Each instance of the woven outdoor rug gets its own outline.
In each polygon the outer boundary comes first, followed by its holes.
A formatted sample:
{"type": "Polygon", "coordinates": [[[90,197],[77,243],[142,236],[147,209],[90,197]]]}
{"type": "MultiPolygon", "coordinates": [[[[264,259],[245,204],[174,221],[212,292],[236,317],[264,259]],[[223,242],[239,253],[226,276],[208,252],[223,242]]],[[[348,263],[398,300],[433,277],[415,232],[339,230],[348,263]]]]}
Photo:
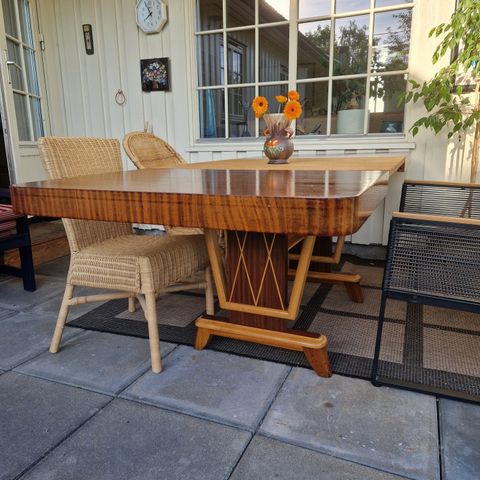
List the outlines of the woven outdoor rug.
{"type": "MultiPolygon", "coordinates": [[[[379,374],[383,383],[480,402],[480,315],[428,306],[419,305],[388,299],[383,334],[379,374]]],[[[329,357],[334,373],[365,379],[370,379],[381,294],[383,267],[381,262],[368,262],[346,255],[341,271],[360,273],[362,277],[362,287],[365,300],[363,304],[353,303],[347,295],[343,285],[323,285],[307,283],[302,301],[301,314],[293,326],[298,329],[327,334],[329,357]]],[[[160,297],[157,304],[161,341],[193,345],[195,337],[194,320],[204,312],[205,304],[203,294],[183,292],[160,297]]],[[[148,338],[147,325],[140,307],[135,313],[128,313],[126,299],[109,301],[67,324],[73,327],[148,338]]],[[[311,368],[302,353],[213,336],[208,348],[215,350],[297,366],[311,368]]]]}

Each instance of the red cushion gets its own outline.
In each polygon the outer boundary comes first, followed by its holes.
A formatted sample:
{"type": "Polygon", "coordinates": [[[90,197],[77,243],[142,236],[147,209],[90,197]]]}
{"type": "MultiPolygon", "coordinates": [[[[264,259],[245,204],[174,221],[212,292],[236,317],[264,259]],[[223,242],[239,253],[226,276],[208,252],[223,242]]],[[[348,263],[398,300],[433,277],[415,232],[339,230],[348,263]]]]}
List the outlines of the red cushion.
{"type": "Polygon", "coordinates": [[[11,205],[5,204],[0,204],[0,232],[8,231],[16,228],[16,223],[15,219],[22,217],[23,215],[18,214],[14,213],[11,205]]]}

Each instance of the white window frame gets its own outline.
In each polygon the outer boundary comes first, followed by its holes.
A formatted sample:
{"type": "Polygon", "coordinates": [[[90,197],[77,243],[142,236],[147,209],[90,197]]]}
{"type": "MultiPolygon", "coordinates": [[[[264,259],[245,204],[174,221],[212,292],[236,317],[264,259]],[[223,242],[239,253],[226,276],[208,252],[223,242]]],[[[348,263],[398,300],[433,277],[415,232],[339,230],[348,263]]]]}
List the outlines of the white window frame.
{"type": "Polygon", "coordinates": [[[17,32],[20,37],[16,38],[6,33],[5,32],[6,39],[16,44],[19,48],[19,54],[21,66],[12,65],[6,68],[16,68],[20,67],[24,90],[12,88],[12,93],[21,95],[27,98],[26,107],[30,140],[20,140],[18,130],[16,133],[20,147],[27,147],[36,146],[37,140],[35,137],[35,132],[32,108],[30,99],[35,98],[40,102],[41,114],[41,122],[39,126],[42,132],[40,136],[45,135],[46,129],[41,80],[41,67],[37,53],[35,37],[35,25],[36,17],[30,0],[27,6],[29,13],[30,24],[26,26],[31,28],[30,29],[31,40],[31,45],[27,43],[23,36],[21,25],[18,1],[14,1],[14,8],[17,32]],[[38,86],[39,94],[32,93],[28,89],[27,69],[24,49],[31,51],[35,64],[36,81],[38,86]]]}
{"type": "MultiPolygon", "coordinates": [[[[370,8],[366,9],[306,18],[298,22],[298,0],[290,0],[290,21],[259,23],[258,12],[258,4],[259,0],[255,0],[255,23],[247,26],[227,28],[226,7],[227,0],[223,0],[223,28],[200,31],[196,31],[196,15],[195,0],[190,0],[185,17],[190,28],[186,29],[187,43],[195,46],[190,52],[189,64],[191,88],[188,97],[192,115],[189,120],[192,134],[192,147],[189,151],[210,151],[215,144],[215,150],[230,151],[256,151],[263,143],[263,139],[259,135],[259,120],[256,119],[255,137],[247,138],[229,137],[229,123],[225,120],[225,137],[205,138],[200,137],[200,115],[198,101],[198,93],[202,90],[221,89],[228,100],[228,88],[255,87],[255,95],[257,95],[261,86],[286,84],[289,90],[296,89],[297,84],[328,81],[328,119],[327,134],[321,135],[296,136],[295,143],[302,149],[309,150],[313,145],[319,152],[331,150],[341,151],[359,148],[373,151],[386,150],[410,150],[415,148],[415,143],[407,141],[405,132],[396,134],[380,133],[368,133],[368,121],[369,109],[365,108],[364,133],[355,135],[331,134],[332,87],[333,80],[346,80],[354,78],[366,78],[366,92],[369,92],[371,77],[394,75],[408,75],[410,70],[411,46],[408,58],[408,68],[400,71],[370,72],[370,67],[373,49],[373,38],[374,16],[377,13],[407,9],[412,9],[412,31],[414,23],[416,0],[383,7],[375,7],[375,0],[370,0],[370,8]],[[349,75],[333,75],[315,78],[297,79],[297,47],[299,23],[306,23],[325,20],[333,20],[331,31],[329,66],[329,73],[333,73],[332,65],[335,42],[335,19],[369,14],[369,46],[367,63],[368,69],[365,73],[349,75]],[[229,32],[253,29],[255,33],[255,82],[238,84],[225,84],[221,86],[199,86],[197,71],[197,51],[196,42],[199,35],[222,34],[225,43],[229,32]],[[259,82],[259,64],[258,60],[259,29],[267,27],[289,25],[289,81],[259,82]]],[[[228,118],[228,101],[225,100],[225,118],[228,118]]],[[[330,0],[333,13],[335,0],[330,0]]],[[[226,57],[223,62],[228,67],[226,57]]],[[[228,54],[224,50],[224,58],[228,54]]]]}

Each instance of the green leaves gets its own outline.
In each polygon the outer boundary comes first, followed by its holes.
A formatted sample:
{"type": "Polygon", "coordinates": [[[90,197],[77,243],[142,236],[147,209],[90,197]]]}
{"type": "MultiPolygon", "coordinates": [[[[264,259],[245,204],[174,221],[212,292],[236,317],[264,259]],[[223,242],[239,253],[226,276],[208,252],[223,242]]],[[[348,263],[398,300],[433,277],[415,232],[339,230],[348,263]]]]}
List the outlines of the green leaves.
{"type": "Polygon", "coordinates": [[[449,129],[448,138],[458,132],[467,130],[480,120],[480,111],[473,105],[468,97],[464,96],[464,91],[461,85],[455,86],[455,79],[459,76],[463,76],[467,72],[472,75],[476,82],[480,82],[480,0],[459,0],[457,11],[452,16],[449,23],[443,23],[430,30],[429,37],[438,37],[443,36],[432,57],[433,64],[454,52],[453,59],[449,65],[441,68],[430,81],[420,84],[414,80],[408,80],[410,89],[398,100],[406,103],[411,102],[423,102],[428,114],[415,122],[410,130],[414,136],[418,134],[420,128],[432,129],[436,134],[445,128],[449,129]]]}

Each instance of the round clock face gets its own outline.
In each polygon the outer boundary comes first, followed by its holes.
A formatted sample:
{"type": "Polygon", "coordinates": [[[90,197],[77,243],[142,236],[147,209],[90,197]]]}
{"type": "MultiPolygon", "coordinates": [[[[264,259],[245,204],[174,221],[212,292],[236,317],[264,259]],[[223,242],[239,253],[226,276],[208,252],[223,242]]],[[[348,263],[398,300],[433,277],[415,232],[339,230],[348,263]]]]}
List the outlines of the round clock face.
{"type": "Polygon", "coordinates": [[[136,20],[139,27],[146,33],[158,33],[166,22],[166,5],[160,0],[139,0],[136,9],[136,20]]]}

